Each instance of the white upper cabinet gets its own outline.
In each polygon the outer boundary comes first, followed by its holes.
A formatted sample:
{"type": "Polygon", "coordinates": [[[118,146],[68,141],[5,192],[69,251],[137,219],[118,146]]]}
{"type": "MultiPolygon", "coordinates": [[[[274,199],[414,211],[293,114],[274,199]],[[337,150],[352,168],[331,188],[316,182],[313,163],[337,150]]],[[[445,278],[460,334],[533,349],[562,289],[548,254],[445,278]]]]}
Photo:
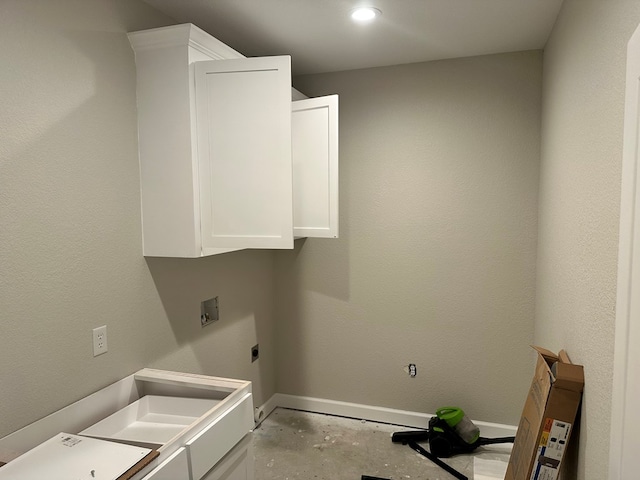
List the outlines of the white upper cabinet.
{"type": "Polygon", "coordinates": [[[222,253],[245,248],[293,248],[294,229],[296,236],[337,236],[337,98],[334,107],[303,106],[314,99],[295,102],[292,114],[291,61],[289,56],[247,58],[193,25],[185,24],[131,33],[129,38],[135,53],[137,76],[138,131],[141,189],[143,252],[144,256],[195,257],[222,253]],[[335,149],[335,163],[327,156],[335,149]],[[294,212],[299,223],[300,228],[294,228],[294,212]]]}
{"type": "Polygon", "coordinates": [[[338,238],[338,95],[329,96],[295,101],[292,107],[292,134],[294,205],[294,237],[317,237],[338,238]]]}

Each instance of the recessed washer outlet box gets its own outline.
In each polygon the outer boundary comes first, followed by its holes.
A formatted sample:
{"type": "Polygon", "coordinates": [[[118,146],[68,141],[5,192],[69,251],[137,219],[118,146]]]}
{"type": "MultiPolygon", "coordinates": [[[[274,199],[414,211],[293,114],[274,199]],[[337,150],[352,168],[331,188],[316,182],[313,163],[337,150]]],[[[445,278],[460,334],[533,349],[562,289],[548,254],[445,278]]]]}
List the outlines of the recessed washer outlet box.
{"type": "Polygon", "coordinates": [[[205,326],[219,320],[219,301],[217,296],[201,302],[201,326],[205,326]]]}

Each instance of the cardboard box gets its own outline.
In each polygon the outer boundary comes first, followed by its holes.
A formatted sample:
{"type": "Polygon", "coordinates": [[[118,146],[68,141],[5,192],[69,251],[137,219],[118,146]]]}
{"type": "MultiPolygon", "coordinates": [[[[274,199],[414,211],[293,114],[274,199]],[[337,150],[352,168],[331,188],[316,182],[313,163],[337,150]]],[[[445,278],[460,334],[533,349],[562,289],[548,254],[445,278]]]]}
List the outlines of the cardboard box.
{"type": "Polygon", "coordinates": [[[519,424],[507,471],[504,480],[556,480],[558,475],[580,404],[584,385],[584,374],[582,365],[572,365],[566,352],[562,351],[557,355],[540,347],[532,347],[539,353],[534,375],[519,424]]]}

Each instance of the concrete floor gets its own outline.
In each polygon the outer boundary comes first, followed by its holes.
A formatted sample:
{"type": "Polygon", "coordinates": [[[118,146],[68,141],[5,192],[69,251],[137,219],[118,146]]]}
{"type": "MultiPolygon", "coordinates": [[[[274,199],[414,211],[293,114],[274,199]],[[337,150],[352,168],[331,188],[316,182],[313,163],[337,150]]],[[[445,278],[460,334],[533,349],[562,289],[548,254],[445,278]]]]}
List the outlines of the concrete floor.
{"type": "MultiPolygon", "coordinates": [[[[449,480],[456,478],[407,446],[392,443],[391,436],[394,432],[414,429],[405,427],[278,408],[267,417],[254,432],[253,437],[255,460],[255,480],[361,480],[362,474],[389,479],[449,480]]],[[[471,455],[461,455],[443,460],[470,479],[474,479],[474,458],[485,465],[503,466],[509,456],[509,446],[495,445],[479,448],[471,455]]],[[[476,475],[477,479],[499,478],[476,475]]]]}

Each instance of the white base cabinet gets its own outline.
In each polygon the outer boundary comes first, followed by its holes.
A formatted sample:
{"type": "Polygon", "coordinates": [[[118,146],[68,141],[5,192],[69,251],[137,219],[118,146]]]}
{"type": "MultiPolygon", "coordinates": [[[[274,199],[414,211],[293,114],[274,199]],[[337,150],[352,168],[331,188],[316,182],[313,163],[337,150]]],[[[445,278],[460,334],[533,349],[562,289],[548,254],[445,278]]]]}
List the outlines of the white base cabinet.
{"type": "Polygon", "coordinates": [[[145,256],[178,257],[198,257],[247,248],[293,249],[293,236],[337,237],[337,96],[324,106],[309,103],[312,99],[292,103],[291,60],[288,56],[247,58],[193,25],[184,24],[130,33],[129,39],[135,53],[137,76],[137,95],[143,250],[145,256]]]}
{"type": "MultiPolygon", "coordinates": [[[[28,426],[0,439],[0,462],[9,463],[61,432],[112,442],[126,443],[158,451],[158,456],[133,476],[130,480],[200,480],[204,479],[253,480],[253,456],[251,452],[251,432],[254,426],[251,383],[246,381],[149,369],[144,369],[28,426]],[[157,409],[142,412],[134,409],[146,397],[160,398],[157,409]],[[144,433],[144,440],[134,440],[130,435],[144,433]],[[174,410],[181,403],[189,406],[187,411],[174,410]],[[207,404],[206,409],[193,410],[194,404],[207,404]],[[171,405],[170,409],[162,410],[161,405],[171,405]]],[[[97,448],[94,453],[102,457],[105,453],[97,448]]],[[[35,456],[33,461],[39,464],[44,460],[35,456]]]]}

